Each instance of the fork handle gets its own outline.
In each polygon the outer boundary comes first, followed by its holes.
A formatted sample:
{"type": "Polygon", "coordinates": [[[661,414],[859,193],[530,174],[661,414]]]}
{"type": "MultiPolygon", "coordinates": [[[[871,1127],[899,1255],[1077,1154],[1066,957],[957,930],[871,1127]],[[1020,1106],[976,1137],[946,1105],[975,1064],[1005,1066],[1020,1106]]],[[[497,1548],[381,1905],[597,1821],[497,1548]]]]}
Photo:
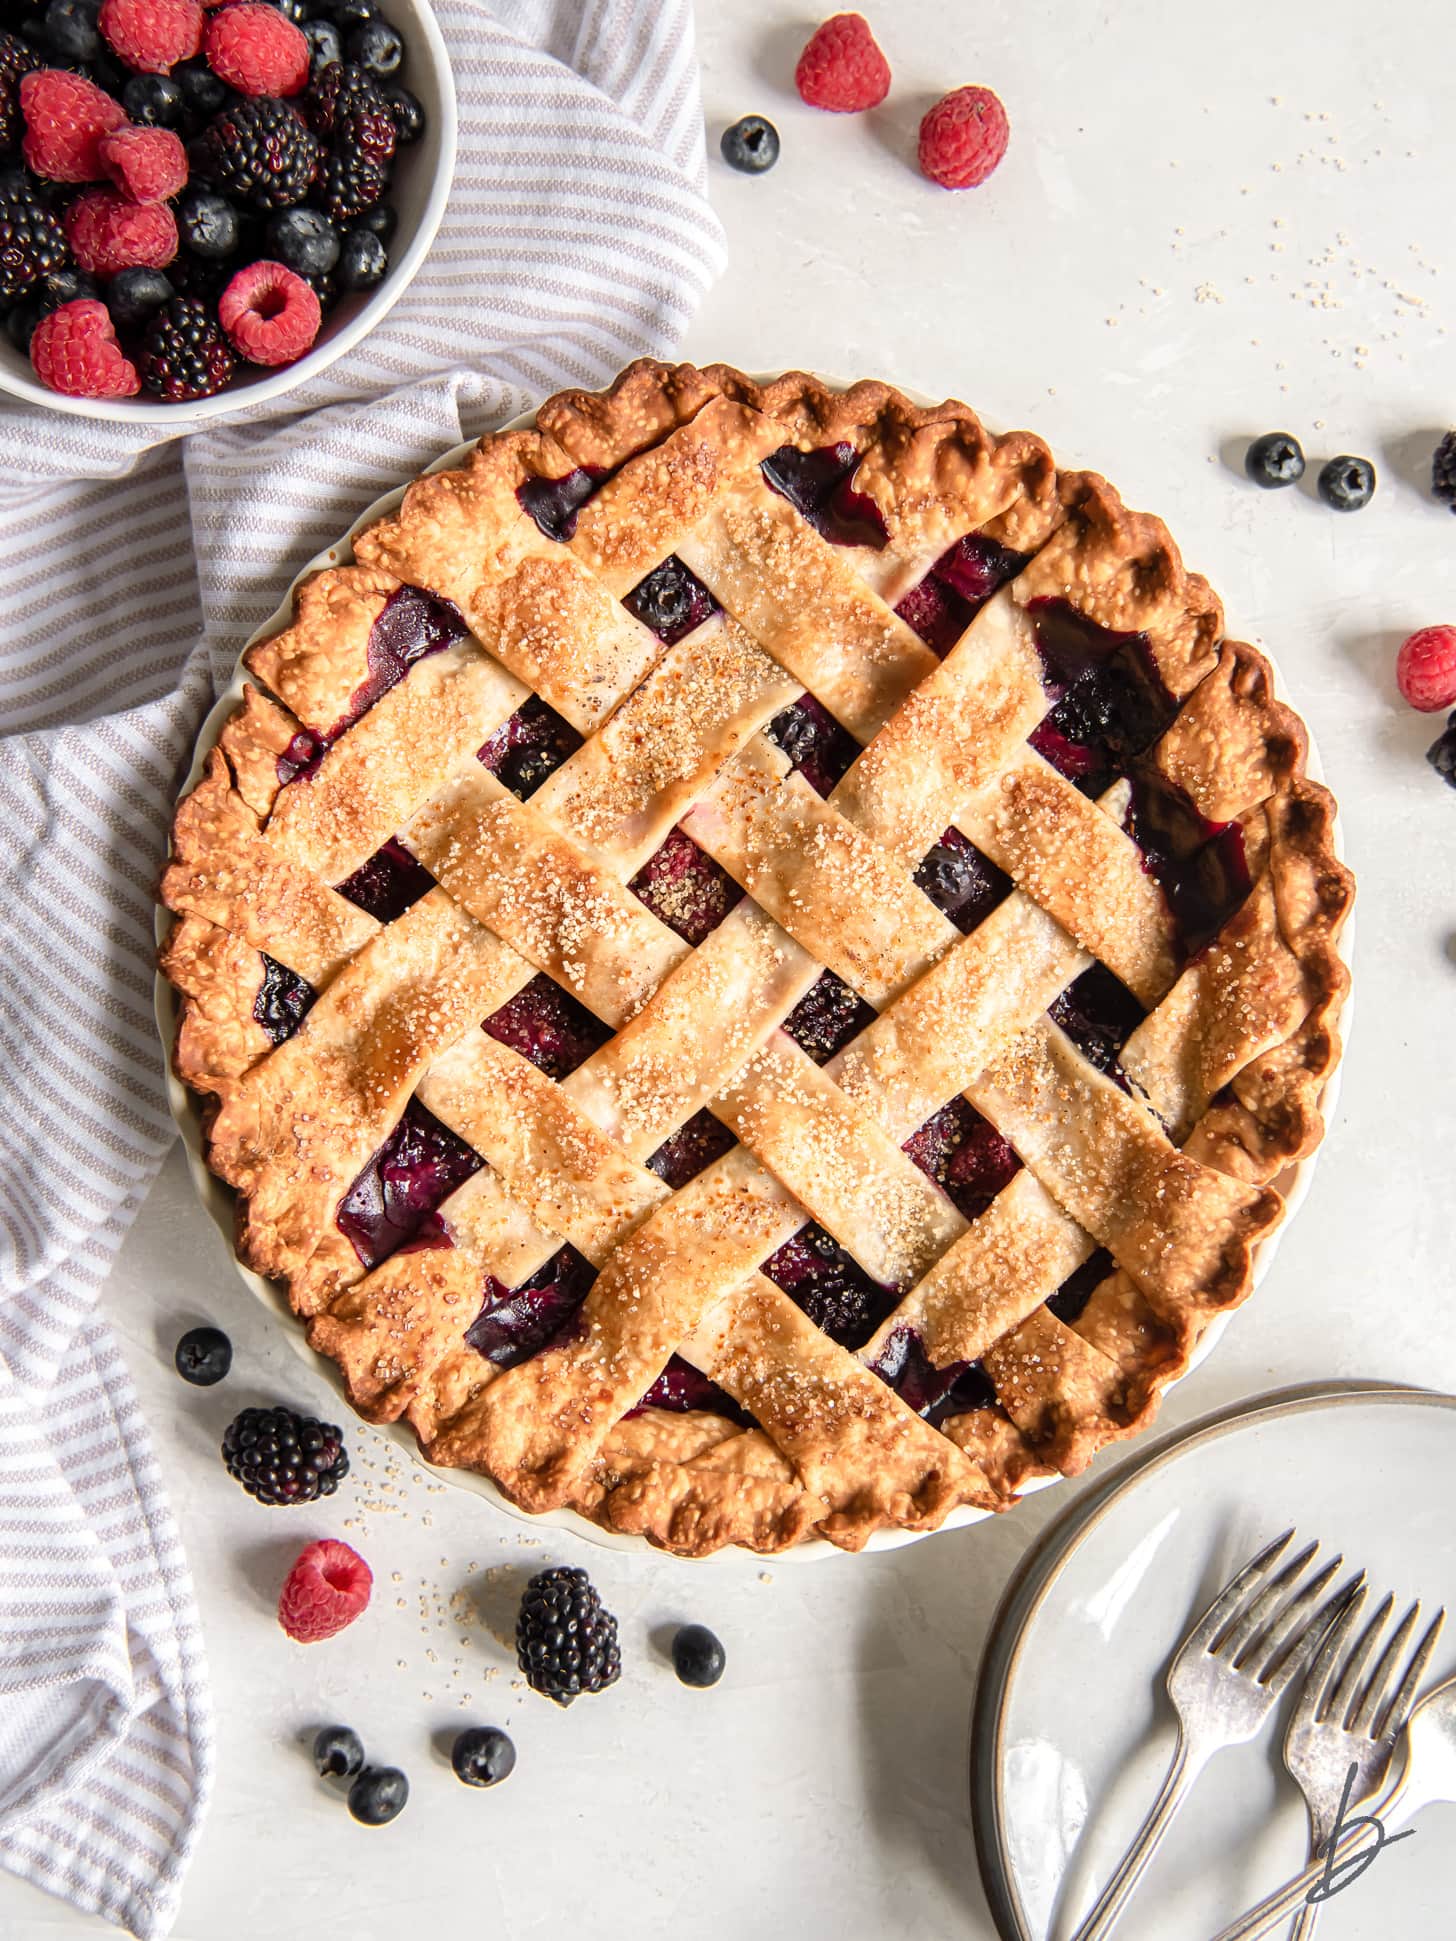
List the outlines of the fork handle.
{"type": "Polygon", "coordinates": [[[1312,1941],[1320,1910],[1320,1903],[1311,1904],[1306,1901],[1295,1916],[1290,1932],[1289,1941],[1312,1941]]]}
{"type": "Polygon", "coordinates": [[[1177,1748],[1159,1793],[1136,1837],[1094,1907],[1074,1936],[1074,1941],[1105,1941],[1115,1927],[1159,1844],[1210,1756],[1209,1749],[1193,1750],[1180,1727],[1177,1748]]]}
{"type": "MultiPolygon", "coordinates": [[[[1329,1857],[1328,1845],[1319,1858],[1311,1860],[1304,1870],[1220,1932],[1214,1941],[1255,1941],[1292,1916],[1304,1905],[1311,1914],[1316,1910],[1305,1901],[1309,1890],[1323,1879],[1329,1857]]],[[[1400,1827],[1418,1811],[1424,1797],[1408,1793],[1409,1773],[1407,1769],[1361,1818],[1377,1818],[1389,1829],[1400,1827]]],[[[1335,1859],[1342,1861],[1358,1850],[1367,1830],[1362,1823],[1347,1828],[1334,1850],[1335,1859]]]]}

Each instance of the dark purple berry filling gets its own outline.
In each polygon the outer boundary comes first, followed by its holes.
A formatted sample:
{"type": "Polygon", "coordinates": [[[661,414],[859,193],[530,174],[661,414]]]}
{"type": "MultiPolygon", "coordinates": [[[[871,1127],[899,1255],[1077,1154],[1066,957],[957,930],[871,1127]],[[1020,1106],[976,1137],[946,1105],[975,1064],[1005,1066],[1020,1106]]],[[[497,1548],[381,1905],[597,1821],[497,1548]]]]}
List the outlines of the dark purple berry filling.
{"type": "Polygon", "coordinates": [[[636,1406],[627,1412],[628,1419],[647,1409],[658,1409],[674,1413],[707,1412],[722,1416],[748,1427],[754,1426],[753,1418],[722,1389],[689,1363],[674,1353],[663,1371],[644,1394],[636,1406]]]}
{"type": "Polygon", "coordinates": [[[1146,1016],[1144,1008],[1107,967],[1095,963],[1055,999],[1048,1013],[1097,1069],[1120,1079],[1118,1060],[1123,1044],[1146,1016]]]}
{"type": "Polygon", "coordinates": [[[907,593],[894,610],[940,658],[944,658],[977,613],[997,590],[1020,572],[1029,557],[1013,551],[978,533],[966,534],[941,556],[925,579],[907,593]]]}
{"type": "Polygon", "coordinates": [[[1011,890],[1011,880],[959,831],[951,827],[918,866],[913,881],[963,934],[972,931],[1011,890]]]}
{"type": "Polygon", "coordinates": [[[1047,1301],[1045,1306],[1064,1324],[1071,1326],[1081,1317],[1093,1292],[1114,1267],[1113,1256],[1106,1250],[1098,1247],[1081,1267],[1077,1268],[1047,1301]]]}
{"type": "Polygon", "coordinates": [[[1042,659],[1044,684],[1056,704],[1029,738],[1033,747],[1089,797],[1098,798],[1165,731],[1177,712],[1178,702],[1164,686],[1144,634],[1109,631],[1086,618],[1064,600],[1038,599],[1029,606],[1042,659]]]}
{"type": "Polygon", "coordinates": [[[865,1341],[896,1304],[896,1291],[875,1281],[815,1222],[801,1229],[762,1265],[761,1271],[791,1297],[820,1329],[841,1345],[852,1349],[865,1341]]]}
{"type": "Polygon", "coordinates": [[[680,1188],[735,1145],[734,1135],[704,1107],[656,1150],[646,1162],[647,1166],[675,1191],[680,1188]]]}
{"type": "Polygon", "coordinates": [[[581,467],[557,479],[530,479],[518,486],[516,494],[518,501],[545,537],[564,544],[574,536],[579,510],[609,475],[605,468],[581,467]]]}
{"type": "Polygon", "coordinates": [[[880,551],[888,542],[888,532],[882,515],[873,499],[852,489],[850,481],[860,462],[855,446],[846,442],[806,452],[791,445],[782,447],[760,463],[762,474],[770,489],[787,500],[830,543],[848,546],[866,546],[880,551]]]}
{"type": "Polygon", "coordinates": [[[859,754],[858,744],[813,695],[806,694],[774,717],[765,731],[822,798],[828,796],[859,754]]]}
{"type": "Polygon", "coordinates": [[[891,1387],[907,1406],[935,1427],[952,1416],[994,1404],[996,1398],[993,1384],[980,1362],[956,1361],[940,1369],[930,1361],[920,1336],[911,1328],[902,1326],[892,1330],[872,1370],[891,1387]]]}
{"type": "Polygon", "coordinates": [[[577,1312],[595,1280],[595,1270],[568,1244],[513,1291],[487,1274],[481,1311],[464,1336],[466,1343],[494,1365],[506,1369],[528,1360],[564,1331],[577,1312]]]}
{"type": "Polygon", "coordinates": [[[634,616],[669,646],[680,640],[721,609],[712,592],[673,554],[622,597],[623,603],[634,616]]]}
{"type": "Polygon", "coordinates": [[[561,1081],[611,1038],[612,1030],[546,974],[540,973],[484,1022],[483,1029],[495,1040],[522,1055],[553,1079],[561,1081]]]}
{"type": "Polygon", "coordinates": [[[411,1099],[396,1127],[351,1186],[339,1210],[336,1224],[351,1242],[363,1265],[371,1269],[400,1249],[451,1245],[435,1209],[482,1166],[479,1156],[426,1109],[418,1099],[411,1099]]]}
{"type": "Polygon", "coordinates": [[[254,1004],[252,1015],[274,1045],[279,1045],[294,1034],[318,994],[307,981],[266,953],[261,953],[263,966],[263,979],[254,1004]]]}
{"type": "Polygon", "coordinates": [[[692,946],[700,944],[742,898],[744,891],[720,865],[680,830],[674,829],[629,883],[629,887],[656,917],[692,946]]]}
{"type": "Polygon", "coordinates": [[[1156,879],[1174,917],[1184,955],[1189,959],[1204,949],[1250,893],[1251,884],[1241,824],[1236,820],[1221,824],[1206,819],[1186,795],[1159,776],[1135,775],[1126,828],[1143,852],[1145,869],[1156,879]]]}
{"type": "Polygon", "coordinates": [[[306,728],[298,731],[291,739],[283,753],[277,759],[276,770],[280,787],[299,779],[309,780],[316,771],[332,743],[329,739],[306,728]]]}
{"type": "Polygon", "coordinates": [[[979,1217],[1020,1168],[1021,1163],[1013,1148],[965,1099],[957,1097],[946,1105],[904,1143],[903,1150],[925,1174],[937,1182],[968,1221],[979,1217]]]}
{"type": "Polygon", "coordinates": [[[477,759],[508,789],[521,800],[527,799],[582,744],[582,736],[541,698],[533,695],[489,737],[477,752],[477,759]]]}
{"type": "Polygon", "coordinates": [[[826,969],[786,1018],[782,1027],[818,1065],[822,1065],[870,1024],[876,1014],[835,972],[826,969]]]}
{"type": "Polygon", "coordinates": [[[391,837],[350,877],[336,886],[339,893],[382,923],[391,923],[434,887],[435,879],[397,838],[391,837]]]}

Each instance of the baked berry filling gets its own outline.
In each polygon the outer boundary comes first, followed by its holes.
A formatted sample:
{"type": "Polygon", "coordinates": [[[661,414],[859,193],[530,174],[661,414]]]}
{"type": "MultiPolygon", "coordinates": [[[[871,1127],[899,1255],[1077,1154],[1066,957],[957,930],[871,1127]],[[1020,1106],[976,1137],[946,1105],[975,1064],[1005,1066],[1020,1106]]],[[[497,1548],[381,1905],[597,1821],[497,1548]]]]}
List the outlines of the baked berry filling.
{"type": "Polygon", "coordinates": [[[663,1371],[633,1408],[627,1412],[627,1418],[635,1417],[647,1409],[657,1409],[673,1413],[706,1412],[722,1416],[746,1426],[754,1426],[754,1419],[722,1389],[693,1366],[674,1353],[663,1371]]]}
{"type": "Polygon", "coordinates": [[[797,1232],[759,1270],[789,1295],[821,1330],[845,1348],[855,1348],[866,1340],[895,1305],[897,1292],[872,1279],[837,1243],[825,1229],[812,1222],[797,1232]]]}
{"type": "Polygon", "coordinates": [[[973,1220],[981,1215],[1019,1169],[1021,1162],[1011,1145],[965,1099],[956,1097],[906,1140],[902,1149],[926,1175],[938,1183],[966,1219],[973,1220]]]}
{"type": "Polygon", "coordinates": [[[1052,1020],[1070,1037],[1090,1063],[1099,1070],[1121,1080],[1118,1061],[1122,1047],[1146,1015],[1143,1007],[1107,967],[1095,963],[1056,998],[1048,1010],[1052,1020]]]}
{"type": "Polygon", "coordinates": [[[513,1291],[491,1275],[486,1275],[482,1310],[465,1334],[465,1343],[501,1369],[513,1367],[534,1357],[569,1325],[595,1280],[595,1269],[568,1243],[513,1291]]]}
{"type": "Polygon", "coordinates": [[[951,827],[922,861],[914,874],[914,882],[963,934],[972,931],[1011,890],[1011,879],[995,865],[959,831],[951,827]]]}
{"type": "Polygon", "coordinates": [[[761,472],[770,489],[788,501],[831,544],[883,549],[888,542],[888,531],[878,507],[871,498],[853,490],[850,481],[859,464],[859,454],[853,445],[845,441],[834,446],[805,452],[787,444],[761,462],[761,472]]]}
{"type": "Polygon", "coordinates": [[[1113,1256],[1106,1250],[1099,1247],[1083,1264],[1072,1273],[1045,1305],[1064,1324],[1071,1326],[1081,1317],[1094,1290],[1114,1268],[1113,1256]]]}
{"type": "Polygon", "coordinates": [[[904,1325],[892,1331],[872,1369],[910,1409],[934,1426],[955,1415],[995,1403],[995,1389],[981,1362],[956,1361],[940,1369],[931,1362],[918,1332],[904,1325]]]}
{"type": "Polygon", "coordinates": [[[633,615],[669,646],[680,640],[721,609],[713,593],[673,554],[622,597],[623,603],[633,615]]]}
{"type": "Polygon", "coordinates": [[[559,1083],[612,1037],[611,1029],[545,973],[540,973],[483,1023],[483,1029],[498,1042],[517,1052],[559,1083]]]}
{"type": "Polygon", "coordinates": [[[656,1150],[646,1161],[648,1167],[675,1191],[685,1185],[735,1144],[734,1135],[705,1108],[698,1112],[656,1150]]]}
{"type": "Polygon", "coordinates": [[[382,923],[391,923],[434,887],[435,880],[429,871],[411,854],[397,838],[391,837],[351,876],[336,886],[339,893],[382,923]]]}
{"type": "Polygon", "coordinates": [[[817,699],[807,693],[772,718],[765,731],[821,797],[827,797],[859,754],[858,744],[817,699]]]}
{"type": "Polygon", "coordinates": [[[1133,795],[1126,821],[1128,832],[1143,850],[1144,866],[1157,881],[1173,915],[1185,957],[1194,957],[1208,944],[1247,897],[1252,887],[1241,824],[1236,820],[1219,824],[1204,817],[1188,796],[1161,777],[1139,774],[1133,776],[1133,795]]]}
{"type": "Polygon", "coordinates": [[[575,729],[543,700],[533,695],[490,736],[477,752],[477,759],[508,789],[521,800],[527,800],[562,763],[581,746],[582,739],[575,729]]]}
{"type": "Polygon", "coordinates": [[[275,1046],[292,1036],[315,1000],[317,993],[308,982],[284,965],[265,953],[260,953],[263,966],[263,977],[252,1011],[252,1016],[275,1046]]]}
{"type": "Polygon", "coordinates": [[[1022,570],[1030,556],[1014,552],[981,534],[971,533],[956,542],[935,562],[926,578],[906,594],[894,611],[942,659],[993,594],[1022,570]]]}
{"type": "Polygon", "coordinates": [[[523,482],[515,491],[518,501],[545,537],[563,544],[574,536],[579,510],[610,474],[604,467],[581,467],[557,479],[531,479],[523,482]]]}
{"type": "Polygon", "coordinates": [[[397,1251],[452,1245],[435,1209],[482,1166],[480,1157],[413,1097],[396,1127],[355,1180],[336,1215],[336,1224],[351,1242],[362,1264],[371,1269],[397,1251]]]}
{"type": "Polygon", "coordinates": [[[1161,736],[1178,712],[1178,703],[1161,681],[1145,635],[1133,632],[1116,632],[1095,624],[1062,599],[1039,599],[1028,604],[1043,665],[1043,682],[1055,704],[1029,738],[1032,746],[1089,797],[1099,797],[1161,736]]]}
{"type": "Polygon", "coordinates": [[[300,729],[291,739],[283,753],[277,759],[276,770],[280,787],[295,781],[311,779],[331,745],[330,739],[309,729],[300,729]]]}
{"type": "Polygon", "coordinates": [[[647,908],[685,941],[696,947],[717,927],[745,893],[731,876],[681,830],[673,829],[628,885],[647,908]]]}
{"type": "Polygon", "coordinates": [[[826,969],[786,1018],[782,1027],[818,1065],[822,1065],[871,1023],[876,1014],[852,989],[832,971],[826,969]]]}

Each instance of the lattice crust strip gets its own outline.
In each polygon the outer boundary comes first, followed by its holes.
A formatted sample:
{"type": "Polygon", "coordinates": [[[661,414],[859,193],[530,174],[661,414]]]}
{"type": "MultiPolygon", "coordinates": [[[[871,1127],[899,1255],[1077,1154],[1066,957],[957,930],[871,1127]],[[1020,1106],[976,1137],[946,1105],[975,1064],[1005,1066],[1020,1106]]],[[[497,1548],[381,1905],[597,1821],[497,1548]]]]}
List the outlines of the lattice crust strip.
{"type": "Polygon", "coordinates": [[[642,364],[604,394],[551,399],[532,431],[487,437],[461,469],[417,480],[397,515],[357,535],[354,562],[305,581],[289,628],[250,651],[251,686],[178,814],[163,897],[178,916],[162,965],[182,996],[176,1066],[212,1104],[209,1163],[240,1192],[243,1258],[280,1280],[364,1415],[410,1422],[433,1461],[479,1467],[530,1509],[571,1503],[607,1525],[692,1554],[732,1541],[771,1551],[816,1533],[853,1549],[878,1526],[933,1527],[958,1503],[1001,1509],[1030,1476],[1081,1467],[1102,1444],[1142,1426],[1210,1320],[1247,1296],[1255,1244],[1281,1210],[1270,1181],[1316,1142],[1346,980],[1335,946],[1352,887],[1333,855],[1331,800],[1304,776],[1304,733],[1156,520],[1129,511],[1095,474],[1060,474],[1028,433],[993,440],[960,404],[921,411],[878,383],[836,393],[795,373],[763,389],[733,371],[642,364]],[[409,1108],[455,1137],[457,1183],[410,1246],[363,1249],[343,1214],[409,1108]],[[853,1352],[765,1272],[811,1220],[881,1301],[853,1352]],[[559,1081],[481,1026],[546,976],[612,1034],[559,1081]],[[634,893],[676,825],[746,895],[705,933],[689,907],[634,893]],[[564,1242],[593,1281],[571,1320],[503,1358],[471,1345],[528,1302],[564,1242]],[[975,1107],[1013,1171],[977,1204],[921,1153],[931,1121],[975,1107]],[[826,968],[870,1021],[821,1064],[790,1034],[826,968]],[[561,719],[550,774],[508,787],[482,764],[543,703],[561,719]],[[1083,981],[1113,973],[1134,1010],[1115,1047],[1076,1034],[1083,981]],[[1011,887],[968,920],[934,891],[975,850],[1011,887]],[[673,1188],[660,1176],[706,1107],[731,1148],[673,1188]],[[796,751],[830,719],[861,748],[835,783],[796,751]],[[703,1404],[675,1414],[654,1402],[672,1367],[697,1371],[703,1404]],[[388,858],[420,879],[397,908],[361,891],[388,858]]]}

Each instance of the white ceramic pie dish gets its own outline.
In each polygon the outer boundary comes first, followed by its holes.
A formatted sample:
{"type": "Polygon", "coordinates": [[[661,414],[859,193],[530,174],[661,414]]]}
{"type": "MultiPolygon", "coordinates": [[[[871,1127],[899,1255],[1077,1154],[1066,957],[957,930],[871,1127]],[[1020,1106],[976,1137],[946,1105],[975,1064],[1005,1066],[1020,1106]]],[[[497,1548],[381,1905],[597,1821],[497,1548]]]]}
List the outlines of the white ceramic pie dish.
{"type": "MultiPolygon", "coordinates": [[[[155,979],[154,1003],[165,1056],[166,1091],[201,1201],[232,1253],[235,1227],[235,1192],[206,1168],[199,1102],[174,1074],[171,1061],[178,1011],[174,989],[159,973],[155,979]]],[[[479,1494],[520,1522],[566,1530],[597,1546],[620,1551],[665,1555],[643,1537],[613,1533],[570,1509],[537,1514],[519,1509],[489,1477],[461,1469],[442,1469],[428,1463],[407,1425],[371,1425],[439,1479],[479,1494]]],[[[291,618],[293,588],[321,568],[350,563],[354,533],[395,512],[407,488],[403,485],[380,497],[360,514],[345,534],[300,569],[272,615],[254,631],[242,652],[281,629],[291,618]]],[[[350,1417],[352,1413],[337,1364],[310,1347],[282,1289],[235,1258],[233,1264],[249,1290],[285,1323],[285,1334],[297,1354],[323,1379],[350,1417]]],[[[1266,1278],[1281,1237],[1308,1194],[1319,1150],[1285,1171],[1272,1184],[1285,1196],[1286,1214],[1272,1234],[1254,1246],[1254,1289],[1266,1278]]],[[[240,654],[230,683],[204,719],[181,794],[193,788],[226,720],[240,702],[246,671],[240,654]]],[[[777,1555],[774,1562],[817,1560],[846,1554],[824,1539],[809,1539],[777,1555]]],[[[892,1550],[938,1532],[882,1529],[871,1534],[866,1547],[874,1551],[892,1550]]],[[[938,1528],[950,1531],[983,1521],[999,1513],[966,1505],[953,1509],[938,1528]]],[[[1229,1320],[1225,1315],[1209,1325],[1192,1358],[1188,1374],[1211,1353],[1229,1320]]],[[[762,1564],[758,1553],[730,1546],[694,1563],[762,1564]]],[[[1341,1068],[1337,1066],[1321,1094],[1321,1109],[1328,1125],[1337,1105],[1341,1068]]],[[[476,441],[467,441],[443,453],[427,470],[435,473],[459,465],[476,441]]],[[[171,913],[157,905],[156,932],[159,946],[172,927],[171,913]]],[[[1354,926],[1347,921],[1338,949],[1349,967],[1354,926]]],[[[1314,779],[1323,780],[1322,766],[1311,738],[1308,765],[1314,779]]],[[[1347,1039],[1353,1004],[1348,997],[1337,1025],[1347,1039]]],[[[498,429],[521,430],[534,423],[534,410],[498,429]]],[[[1049,1487],[1058,1477],[1031,1480],[1026,1492],[1049,1487]]],[[[822,383],[845,389],[843,379],[818,373],[822,383]]],[[[1289,700],[1271,657],[1277,693],[1289,700]]],[[[1335,829],[1336,852],[1344,859],[1338,818],[1335,829]]],[[[927,405],[935,401],[909,390],[911,400],[927,405]]],[[[754,373],[755,381],[768,382],[776,373],[754,373]]]]}
{"type": "Polygon", "coordinates": [[[57,412],[184,432],[196,425],[276,399],[317,376],[368,335],[404,294],[427,254],[443,218],[454,172],[457,132],[456,94],[448,50],[428,0],[388,0],[388,15],[406,43],[406,63],[400,78],[421,101],[428,121],[419,142],[398,152],[390,195],[399,217],[388,274],[371,293],[343,297],[326,319],[314,347],[295,363],[271,372],[262,369],[213,397],[177,404],[137,399],[94,399],[64,396],[40,384],[27,357],[0,332],[0,391],[57,412]]]}

